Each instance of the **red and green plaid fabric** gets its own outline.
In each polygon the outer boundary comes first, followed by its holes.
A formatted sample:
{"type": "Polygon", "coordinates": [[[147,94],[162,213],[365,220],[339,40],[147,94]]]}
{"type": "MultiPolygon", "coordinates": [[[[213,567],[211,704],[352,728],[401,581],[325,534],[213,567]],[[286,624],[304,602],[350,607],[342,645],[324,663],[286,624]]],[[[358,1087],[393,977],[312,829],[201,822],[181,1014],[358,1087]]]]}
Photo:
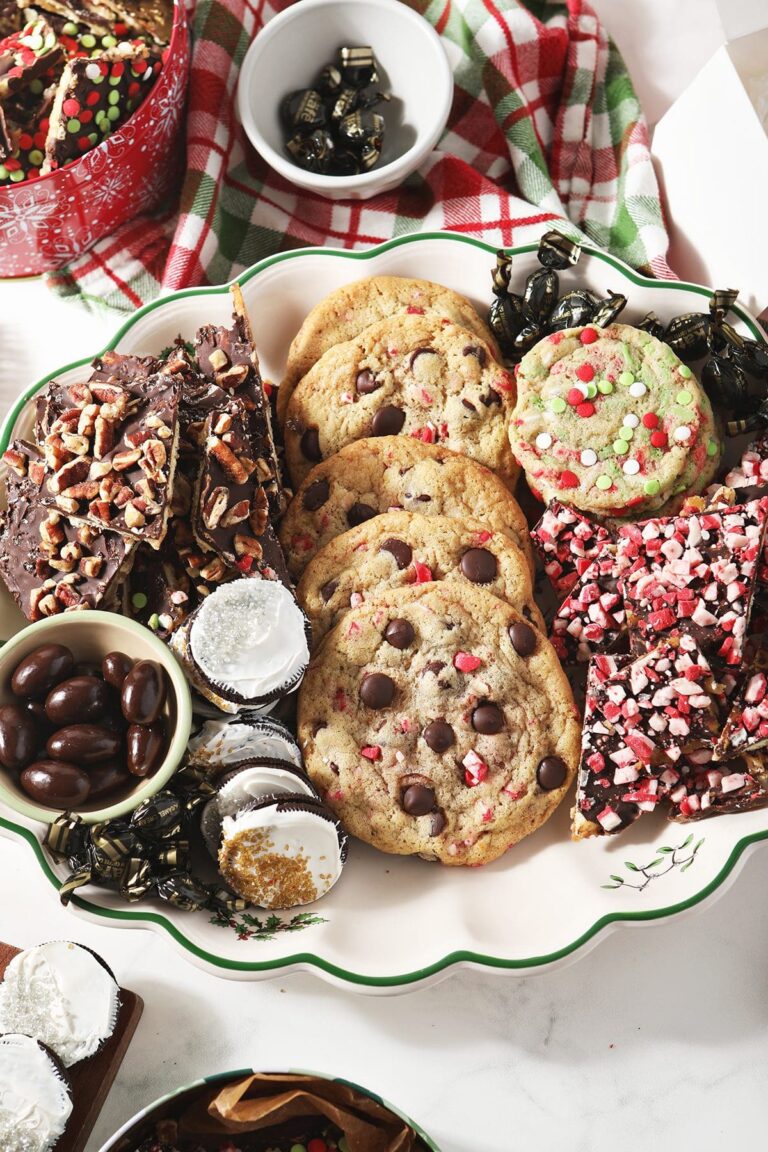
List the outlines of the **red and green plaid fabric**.
{"type": "Polygon", "coordinates": [[[425,231],[452,231],[477,236],[497,247],[529,242],[558,220],[571,235],[582,235],[636,267],[667,277],[667,239],[645,122],[623,61],[590,6],[578,0],[551,3],[529,0],[409,0],[442,35],[456,81],[449,125],[430,158],[398,189],[366,201],[334,202],[300,191],[269,168],[246,142],[235,115],[238,68],[254,35],[291,0],[197,0],[186,134],[187,166],[179,203],[161,214],[129,223],[48,281],[57,294],[79,298],[89,305],[128,311],[162,293],[189,286],[225,282],[262,257],[308,244],[361,249],[396,236],[425,231]]]}

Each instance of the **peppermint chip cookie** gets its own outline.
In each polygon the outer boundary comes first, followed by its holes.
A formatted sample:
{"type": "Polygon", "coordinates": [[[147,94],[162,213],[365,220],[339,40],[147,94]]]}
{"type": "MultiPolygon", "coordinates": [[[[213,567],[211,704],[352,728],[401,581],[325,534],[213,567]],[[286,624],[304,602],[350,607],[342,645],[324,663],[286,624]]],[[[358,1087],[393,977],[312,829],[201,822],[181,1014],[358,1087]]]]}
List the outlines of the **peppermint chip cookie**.
{"type": "Polygon", "coordinates": [[[589,513],[608,516],[638,515],[654,511],[678,495],[702,490],[715,474],[722,453],[710,403],[691,371],[667,346],[646,332],[614,323],[604,329],[586,327],[557,332],[540,341],[521,361],[517,376],[518,398],[510,426],[510,441],[532,489],[546,501],[557,498],[589,513]]]}
{"type": "Polygon", "coordinates": [[[288,404],[284,426],[286,458],[294,485],[298,485],[313,466],[351,442],[367,437],[395,435],[440,444],[478,460],[513,487],[518,471],[506,432],[517,395],[513,377],[494,359],[490,347],[471,331],[435,317],[408,315],[384,320],[365,329],[359,337],[330,349],[299,382],[288,404]]]}
{"type": "Polygon", "coordinates": [[[315,467],[299,488],[281,524],[280,537],[292,577],[297,580],[312,557],[333,538],[383,512],[400,510],[479,521],[490,530],[503,533],[522,549],[533,571],[532,553],[527,524],[519,505],[499,478],[472,460],[444,448],[403,437],[381,437],[357,441],[315,467]]]}
{"type": "Polygon", "coordinates": [[[277,393],[277,413],[282,424],[292,392],[299,381],[329,348],[355,338],[366,328],[379,321],[399,315],[425,315],[436,316],[466,328],[495,350],[496,346],[490,331],[467,299],[447,288],[429,281],[393,276],[377,276],[356,281],[332,292],[310,311],[291,345],[283,379],[277,393]]]}
{"type": "Polygon", "coordinates": [[[569,788],[579,760],[580,724],[568,683],[551,646],[515,609],[481,589],[444,583],[394,591],[349,610],[315,653],[300,693],[298,729],[308,775],[350,833],[388,853],[415,854],[450,865],[475,865],[491,862],[550,817],[569,788]]]}
{"type": "Polygon", "coordinates": [[[429,516],[399,511],[379,515],[329,542],[307,567],[297,589],[297,598],[310,620],[313,641],[316,646],[347,610],[392,589],[434,582],[450,581],[456,590],[469,586],[480,586],[513,606],[538,628],[545,631],[542,617],[534,602],[530,567],[520,548],[500,532],[494,533],[476,521],[464,521],[445,516],[429,516]]]}

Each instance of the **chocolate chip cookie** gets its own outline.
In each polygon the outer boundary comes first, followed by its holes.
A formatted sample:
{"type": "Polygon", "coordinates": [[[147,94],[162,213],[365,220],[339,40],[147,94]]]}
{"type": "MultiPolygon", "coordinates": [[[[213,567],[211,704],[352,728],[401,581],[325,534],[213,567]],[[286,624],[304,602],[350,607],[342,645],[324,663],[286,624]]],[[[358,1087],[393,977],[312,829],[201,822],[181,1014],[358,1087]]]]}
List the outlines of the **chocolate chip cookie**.
{"type": "Polygon", "coordinates": [[[314,468],[295,495],[282,522],[280,537],[292,577],[297,580],[313,556],[335,537],[381,513],[400,510],[478,521],[490,530],[506,535],[523,550],[533,571],[532,553],[527,524],[519,505],[499,478],[472,460],[441,447],[402,437],[382,437],[356,441],[314,468]]]}
{"type": "Polygon", "coordinates": [[[459,590],[469,585],[483,587],[521,612],[525,618],[544,631],[544,622],[534,601],[530,568],[522,550],[501,532],[493,532],[477,521],[464,521],[446,516],[432,516],[396,511],[379,515],[329,542],[307,567],[297,589],[297,598],[311,621],[313,642],[316,646],[348,609],[395,588],[435,582],[451,582],[459,590]]]}
{"type": "Polygon", "coordinates": [[[282,424],[292,392],[299,381],[329,348],[355,338],[367,327],[381,320],[399,315],[434,315],[468,329],[496,351],[496,346],[490,331],[467,299],[443,286],[424,280],[392,276],[378,276],[359,280],[343,286],[330,294],[311,310],[291,345],[284,375],[277,394],[277,413],[282,424]]]}
{"type": "Polygon", "coordinates": [[[472,331],[435,317],[408,315],[389,318],[365,329],[358,337],[328,350],[296,386],[285,413],[284,438],[288,468],[296,487],[315,464],[361,438],[396,435],[446,447],[469,456],[493,470],[513,488],[519,470],[512,453],[507,430],[516,397],[515,379],[494,358],[490,347],[472,331]]]}
{"type": "Polygon", "coordinates": [[[515,609],[480,588],[443,583],[396,590],[351,609],[327,636],[311,662],[300,693],[298,732],[308,774],[350,833],[391,854],[416,854],[451,865],[474,865],[491,862],[545,821],[559,804],[571,784],[580,755],[580,723],[568,683],[551,646],[515,609]]]}
{"type": "Polygon", "coordinates": [[[714,476],[722,452],[709,400],[688,367],[668,347],[648,333],[626,325],[614,324],[602,329],[589,326],[551,334],[539,342],[521,361],[517,375],[518,398],[510,426],[511,444],[532,489],[546,501],[557,498],[588,513],[613,517],[647,514],[683,493],[700,491],[714,476]]]}

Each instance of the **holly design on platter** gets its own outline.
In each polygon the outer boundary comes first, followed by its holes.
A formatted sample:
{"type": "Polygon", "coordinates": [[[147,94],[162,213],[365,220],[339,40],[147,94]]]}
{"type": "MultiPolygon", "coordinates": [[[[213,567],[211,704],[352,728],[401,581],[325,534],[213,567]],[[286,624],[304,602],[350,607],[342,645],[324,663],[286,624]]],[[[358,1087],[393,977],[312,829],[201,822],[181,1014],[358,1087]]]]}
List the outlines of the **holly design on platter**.
{"type": "Polygon", "coordinates": [[[675,847],[665,845],[656,849],[653,859],[647,864],[640,866],[631,861],[625,861],[624,866],[632,878],[626,878],[616,874],[610,875],[610,882],[600,886],[605,889],[631,888],[641,892],[652,882],[676,870],[684,872],[692,865],[704,841],[703,837],[693,844],[694,836],[692,832],[683,842],[675,847]]]}
{"type": "Polygon", "coordinates": [[[326,918],[307,912],[298,913],[289,919],[283,919],[272,912],[263,918],[247,913],[236,916],[218,912],[210,917],[210,923],[219,927],[233,929],[240,940],[256,940],[265,941],[274,940],[278,934],[296,932],[313,925],[327,922],[326,918]]]}

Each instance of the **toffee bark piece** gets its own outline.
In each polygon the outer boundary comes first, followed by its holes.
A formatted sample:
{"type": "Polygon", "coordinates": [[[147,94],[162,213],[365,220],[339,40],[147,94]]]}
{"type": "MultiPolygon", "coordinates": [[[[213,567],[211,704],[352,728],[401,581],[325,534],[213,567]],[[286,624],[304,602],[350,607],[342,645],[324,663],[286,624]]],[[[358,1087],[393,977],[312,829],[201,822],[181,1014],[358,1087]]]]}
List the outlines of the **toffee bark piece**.
{"type": "Polygon", "coordinates": [[[739,506],[624,525],[619,530],[618,557],[622,567],[622,579],[632,651],[638,654],[664,639],[690,634],[711,663],[736,667],[742,663],[768,514],[768,497],[739,506]]]}
{"type": "Polygon", "coordinates": [[[160,56],[140,41],[122,43],[96,57],[77,57],[67,63],[62,76],[51,113],[42,174],[47,174],[75,160],[100,143],[125,121],[142,102],[162,66],[160,56]]]}
{"type": "Polygon", "coordinates": [[[684,777],[670,795],[669,819],[678,822],[687,822],[722,814],[743,812],[768,805],[768,770],[764,752],[751,755],[741,755],[718,763],[690,764],[684,777]]]}
{"type": "Polygon", "coordinates": [[[10,471],[6,480],[7,510],[0,521],[0,575],[22,612],[33,621],[67,611],[113,607],[119,587],[130,569],[133,560],[135,544],[114,532],[102,532],[90,525],[70,523],[64,515],[41,504],[39,487],[29,477],[22,479],[10,471]]]}
{"type": "Polygon", "coordinates": [[[552,623],[550,639],[560,659],[566,664],[587,663],[593,655],[606,653],[617,649],[627,629],[626,617],[618,573],[615,545],[607,544],[585,570],[559,609],[552,623]]]}
{"type": "MultiPolygon", "coordinates": [[[[181,389],[178,378],[159,372],[127,387],[112,383],[93,382],[64,387],[54,382],[49,387],[40,424],[47,431],[42,442],[43,460],[34,462],[34,470],[44,470],[40,485],[42,502],[74,520],[110,529],[158,549],[165,535],[173,492],[178,438],[178,408],[181,389]]],[[[15,462],[5,454],[6,461],[12,468],[15,462]]]]}
{"type": "Polygon", "coordinates": [[[205,427],[204,446],[194,502],[193,530],[202,547],[213,551],[229,565],[246,575],[257,574],[268,579],[279,579],[289,586],[290,582],[281,548],[271,524],[269,502],[264,482],[269,483],[274,475],[269,461],[262,456],[252,457],[254,442],[249,411],[243,398],[233,398],[224,407],[210,412],[205,427]]]}
{"type": "Polygon", "coordinates": [[[713,678],[712,670],[691,637],[683,636],[677,644],[663,644],[638,659],[597,655],[589,669],[581,757],[572,829],[575,840],[594,835],[618,833],[644,813],[651,810],[680,783],[682,772],[680,757],[698,754],[703,749],[711,758],[713,742],[721,726],[725,700],[724,687],[713,678]]]}
{"type": "Polygon", "coordinates": [[[264,460],[270,475],[262,474],[261,482],[267,496],[271,515],[280,516],[285,509],[276,451],[272,434],[269,402],[260,374],[258,357],[252,333],[239,286],[235,284],[232,288],[234,310],[232,328],[210,325],[199,329],[195,342],[195,354],[200,372],[207,381],[222,391],[222,404],[212,402],[210,407],[221,407],[231,397],[240,399],[246,407],[250,424],[251,458],[264,460]]]}
{"type": "Polygon", "coordinates": [[[56,34],[45,19],[40,18],[28,24],[20,32],[14,32],[0,40],[0,99],[5,99],[27,86],[34,80],[43,76],[64,57],[64,52],[58,43],[56,34]]]}
{"type": "Polygon", "coordinates": [[[608,529],[557,500],[552,500],[541,518],[531,531],[531,539],[555,592],[561,597],[565,597],[584,574],[591,563],[600,553],[604,544],[609,543],[613,536],[608,529]]]}

